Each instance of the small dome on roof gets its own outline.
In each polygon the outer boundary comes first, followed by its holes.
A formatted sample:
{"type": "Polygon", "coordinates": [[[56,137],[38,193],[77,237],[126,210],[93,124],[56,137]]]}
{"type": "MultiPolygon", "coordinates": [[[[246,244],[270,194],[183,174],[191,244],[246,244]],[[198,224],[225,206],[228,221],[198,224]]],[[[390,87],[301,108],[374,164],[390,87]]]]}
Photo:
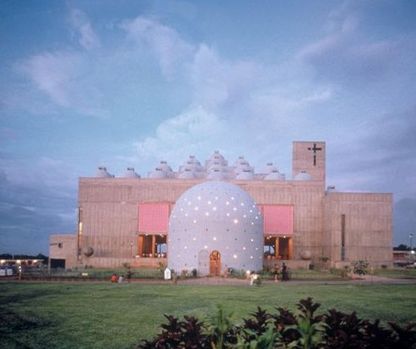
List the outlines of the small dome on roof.
{"type": "Polygon", "coordinates": [[[127,178],[140,178],[140,174],[139,176],[135,171],[134,168],[130,167],[129,166],[124,174],[124,177],[127,178]]]}
{"type": "Polygon", "coordinates": [[[264,180],[285,180],[285,175],[280,173],[280,172],[276,170],[277,171],[273,171],[265,175],[264,180]]]}
{"type": "Polygon", "coordinates": [[[294,177],[294,180],[305,181],[312,180],[312,176],[307,172],[308,171],[302,170],[294,177]]]}
{"type": "Polygon", "coordinates": [[[106,167],[98,167],[96,174],[96,177],[103,178],[110,178],[115,176],[108,173],[106,167]]]}
{"type": "Polygon", "coordinates": [[[188,160],[185,161],[183,165],[179,167],[179,172],[183,172],[187,170],[190,170],[194,172],[201,172],[204,170],[201,164],[196,158],[194,155],[190,155],[188,159],[188,160]]]}
{"type": "Polygon", "coordinates": [[[227,166],[228,164],[228,163],[223,156],[223,154],[222,156],[218,150],[216,150],[206,162],[206,167],[209,168],[212,164],[216,163],[217,165],[218,163],[224,166],[227,166]]]}
{"type": "Polygon", "coordinates": [[[212,180],[222,180],[226,179],[226,175],[225,174],[222,170],[217,168],[218,169],[213,169],[208,173],[207,178],[207,179],[212,180]]]}
{"type": "Polygon", "coordinates": [[[185,169],[185,170],[179,173],[177,177],[177,178],[182,179],[192,179],[196,178],[195,173],[190,169],[185,169]]]}
{"type": "Polygon", "coordinates": [[[248,170],[244,170],[240,172],[236,177],[237,180],[252,180],[254,177],[254,175],[252,171],[248,170]]]}
{"type": "Polygon", "coordinates": [[[269,162],[268,164],[267,162],[265,169],[264,167],[263,173],[268,174],[272,172],[277,172],[275,171],[279,172],[277,167],[271,162],[269,162]]]}
{"type": "Polygon", "coordinates": [[[167,161],[162,161],[164,160],[160,161],[160,163],[158,167],[159,167],[164,171],[168,173],[171,172],[173,172],[171,168],[167,163],[167,161]]]}
{"type": "Polygon", "coordinates": [[[161,179],[168,178],[168,176],[166,172],[161,168],[160,167],[156,167],[154,171],[150,172],[148,177],[154,179],[161,179]]]}

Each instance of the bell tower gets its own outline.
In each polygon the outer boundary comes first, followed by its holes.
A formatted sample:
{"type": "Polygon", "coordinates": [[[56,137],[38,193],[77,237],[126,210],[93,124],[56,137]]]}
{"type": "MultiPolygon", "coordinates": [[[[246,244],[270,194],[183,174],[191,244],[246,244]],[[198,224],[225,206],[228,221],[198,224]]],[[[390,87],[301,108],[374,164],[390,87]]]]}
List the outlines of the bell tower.
{"type": "Polygon", "coordinates": [[[325,142],[319,141],[294,141],[293,144],[292,171],[293,178],[304,170],[312,177],[312,180],[318,181],[322,181],[325,186],[326,166],[326,155],[325,142]]]}

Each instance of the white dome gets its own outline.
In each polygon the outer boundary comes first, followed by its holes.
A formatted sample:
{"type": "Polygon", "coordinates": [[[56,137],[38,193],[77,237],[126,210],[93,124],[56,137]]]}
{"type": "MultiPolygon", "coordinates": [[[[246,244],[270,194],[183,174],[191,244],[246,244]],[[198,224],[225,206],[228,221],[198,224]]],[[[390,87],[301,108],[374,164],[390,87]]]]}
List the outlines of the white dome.
{"type": "Polygon", "coordinates": [[[114,177],[114,176],[107,172],[107,171],[106,167],[98,167],[96,174],[96,177],[103,178],[110,178],[114,177]]]}
{"type": "Polygon", "coordinates": [[[176,202],[170,217],[168,239],[168,267],[176,271],[197,269],[199,275],[205,275],[209,273],[209,256],[215,251],[219,252],[221,270],[228,268],[251,270],[261,270],[263,262],[263,219],[255,203],[249,194],[236,185],[229,183],[217,181],[212,181],[196,185],[185,192],[176,202]]]}
{"type": "Polygon", "coordinates": [[[124,175],[125,178],[140,178],[140,174],[139,176],[135,171],[134,168],[128,167],[124,175]]]}
{"type": "Polygon", "coordinates": [[[299,172],[294,178],[294,180],[305,181],[311,180],[312,178],[312,176],[307,172],[303,170],[299,172]]]}

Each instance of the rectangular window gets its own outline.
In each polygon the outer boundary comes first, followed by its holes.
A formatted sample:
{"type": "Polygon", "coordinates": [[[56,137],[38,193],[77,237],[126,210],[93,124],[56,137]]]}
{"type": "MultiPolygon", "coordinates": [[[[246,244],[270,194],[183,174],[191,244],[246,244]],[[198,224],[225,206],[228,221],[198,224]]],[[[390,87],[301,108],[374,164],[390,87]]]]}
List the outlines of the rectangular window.
{"type": "Polygon", "coordinates": [[[345,229],[346,227],[345,214],[342,214],[341,217],[341,261],[345,261],[345,229]]]}
{"type": "Polygon", "coordinates": [[[159,235],[151,234],[140,234],[138,237],[138,256],[145,258],[167,258],[167,250],[166,235],[157,234],[159,235]]]}
{"type": "Polygon", "coordinates": [[[292,258],[292,238],[284,236],[283,237],[269,236],[264,237],[264,258],[271,259],[279,259],[288,260],[292,258]]]}

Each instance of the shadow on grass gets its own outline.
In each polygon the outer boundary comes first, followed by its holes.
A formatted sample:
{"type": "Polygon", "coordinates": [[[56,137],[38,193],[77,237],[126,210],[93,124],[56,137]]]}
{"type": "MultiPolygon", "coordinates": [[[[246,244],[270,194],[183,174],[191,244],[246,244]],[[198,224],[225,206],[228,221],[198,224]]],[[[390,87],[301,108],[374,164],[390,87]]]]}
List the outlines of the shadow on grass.
{"type": "Polygon", "coordinates": [[[5,307],[0,307],[0,338],[2,338],[2,343],[0,346],[6,348],[31,348],[33,347],[26,345],[24,340],[25,336],[20,336],[27,331],[31,331],[53,326],[52,322],[41,318],[31,313],[24,314],[20,314],[12,310],[5,307]]]}

